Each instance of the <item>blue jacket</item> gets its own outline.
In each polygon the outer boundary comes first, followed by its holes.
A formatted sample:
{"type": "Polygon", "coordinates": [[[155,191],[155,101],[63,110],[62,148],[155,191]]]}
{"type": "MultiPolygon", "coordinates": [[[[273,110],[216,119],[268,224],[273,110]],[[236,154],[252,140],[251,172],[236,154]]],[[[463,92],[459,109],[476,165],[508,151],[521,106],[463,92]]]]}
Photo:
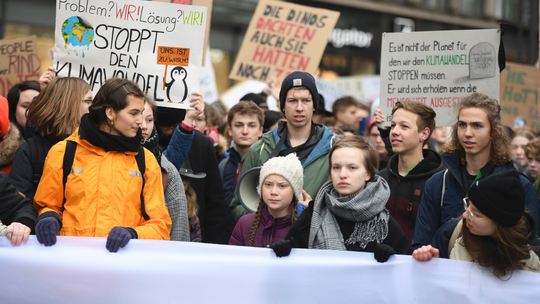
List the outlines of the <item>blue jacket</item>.
{"type": "MultiPolygon", "coordinates": [[[[413,250],[425,245],[430,244],[432,239],[439,228],[450,219],[460,217],[464,211],[463,200],[468,190],[462,181],[460,169],[460,163],[458,157],[452,153],[443,153],[442,156],[448,170],[444,178],[446,170],[441,171],[433,175],[426,183],[420,207],[417,216],[414,235],[411,246],[413,250]],[[441,209],[441,205],[442,185],[445,177],[445,190],[441,209]]],[[[520,175],[521,181],[524,187],[526,196],[526,208],[536,221],[534,231],[538,231],[538,222],[540,218],[539,211],[540,211],[539,204],[535,189],[528,179],[524,176],[520,175]]],[[[481,169],[483,176],[507,170],[516,170],[509,161],[506,165],[495,166],[493,172],[484,172],[485,167],[481,169]]]]}
{"type": "Polygon", "coordinates": [[[193,141],[194,135],[193,131],[189,132],[180,126],[175,130],[169,144],[163,152],[163,153],[170,162],[174,164],[177,169],[180,169],[190,150],[193,141]]]}
{"type": "Polygon", "coordinates": [[[224,172],[222,173],[225,198],[225,201],[228,207],[233,199],[234,192],[236,188],[236,184],[237,182],[236,178],[238,171],[239,164],[241,163],[242,159],[240,155],[235,148],[231,147],[228,151],[230,156],[226,158],[220,162],[225,162],[224,172]]]}

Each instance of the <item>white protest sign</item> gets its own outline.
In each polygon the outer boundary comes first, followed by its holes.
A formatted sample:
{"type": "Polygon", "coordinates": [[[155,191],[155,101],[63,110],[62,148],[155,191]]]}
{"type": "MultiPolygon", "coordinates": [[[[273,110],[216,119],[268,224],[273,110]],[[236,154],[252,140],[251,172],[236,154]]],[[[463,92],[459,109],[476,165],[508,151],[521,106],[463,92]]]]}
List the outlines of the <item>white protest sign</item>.
{"type": "Polygon", "coordinates": [[[377,76],[349,76],[339,77],[330,81],[333,84],[343,90],[351,94],[361,102],[367,104],[374,101],[375,99],[379,97],[380,91],[380,78],[377,74],[377,76]]]}
{"type": "Polygon", "coordinates": [[[219,96],[216,81],[215,74],[211,59],[210,48],[208,47],[205,53],[204,64],[201,69],[200,88],[200,92],[203,96],[203,101],[208,104],[211,104],[219,100],[219,96]]]}
{"type": "Polygon", "coordinates": [[[386,119],[385,125],[389,125],[391,118],[391,110],[397,101],[411,99],[420,101],[433,108],[437,114],[436,121],[438,126],[446,126],[450,124],[453,117],[453,110],[461,98],[477,91],[499,100],[499,76],[498,53],[500,41],[500,33],[498,29],[483,30],[444,31],[428,32],[396,33],[384,33],[382,41],[380,100],[380,107],[386,119]]]}
{"type": "Polygon", "coordinates": [[[330,82],[323,79],[319,77],[315,77],[317,87],[319,94],[323,96],[325,104],[325,108],[328,112],[332,112],[332,107],[334,103],[337,99],[352,95],[349,93],[344,91],[335,85],[330,82]]]}
{"type": "Polygon", "coordinates": [[[125,78],[135,81],[143,91],[155,100],[159,106],[188,109],[192,91],[199,91],[200,74],[206,25],[207,7],[145,1],[107,0],[82,1],[76,0],[57,0],[56,13],[55,46],[55,57],[53,63],[57,70],[59,76],[69,76],[82,78],[90,84],[94,96],[106,80],[115,77],[125,78]]]}

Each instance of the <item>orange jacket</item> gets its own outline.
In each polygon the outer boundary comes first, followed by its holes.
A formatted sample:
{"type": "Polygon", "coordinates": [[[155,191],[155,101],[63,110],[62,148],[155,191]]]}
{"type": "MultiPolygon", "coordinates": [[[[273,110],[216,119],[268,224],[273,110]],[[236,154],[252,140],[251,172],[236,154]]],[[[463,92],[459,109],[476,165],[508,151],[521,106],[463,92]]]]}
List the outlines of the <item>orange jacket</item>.
{"type": "Polygon", "coordinates": [[[65,194],[66,202],[62,208],[64,195],[63,186],[63,161],[66,144],[65,140],[53,146],[48,154],[44,165],[43,174],[34,198],[34,206],[40,215],[45,212],[52,211],[57,212],[62,220],[62,227],[58,235],[69,236],[107,237],[113,226],[132,227],[137,233],[139,239],[146,239],[169,240],[171,225],[171,220],[164,202],[164,194],[160,168],[153,154],[145,148],[145,159],[146,165],[144,194],[146,211],[150,219],[145,221],[141,213],[140,195],[142,182],[135,157],[136,152],[122,152],[112,151],[106,152],[101,148],[91,145],[88,141],[79,139],[78,129],[66,139],[78,143],[72,167],[72,172],[68,175],[65,194]]]}

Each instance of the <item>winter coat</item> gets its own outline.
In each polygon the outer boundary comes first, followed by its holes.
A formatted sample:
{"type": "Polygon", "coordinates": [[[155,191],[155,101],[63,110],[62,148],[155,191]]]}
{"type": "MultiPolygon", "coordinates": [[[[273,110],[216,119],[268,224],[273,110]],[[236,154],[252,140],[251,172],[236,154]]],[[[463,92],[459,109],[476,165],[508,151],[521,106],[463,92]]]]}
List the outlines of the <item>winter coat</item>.
{"type": "Polygon", "coordinates": [[[400,225],[407,237],[409,243],[412,241],[417,214],[424,191],[424,187],[428,179],[435,173],[444,169],[445,167],[441,157],[437,152],[427,149],[423,149],[423,155],[424,159],[404,177],[400,175],[398,169],[399,155],[395,154],[391,157],[387,168],[377,173],[387,181],[390,187],[391,194],[386,206],[392,216],[400,225]]]}
{"type": "MultiPolygon", "coordinates": [[[[29,199],[33,200],[36,190],[33,180],[34,178],[34,173],[32,163],[32,153],[38,153],[38,151],[32,151],[28,142],[26,141],[20,146],[15,155],[12,169],[9,175],[9,179],[14,186],[29,199]]],[[[44,154],[39,159],[45,160],[48,152],[54,145],[61,141],[53,136],[47,135],[42,137],[43,139],[43,146],[42,146],[44,154]]],[[[38,132],[35,136],[41,136],[38,132]]],[[[43,164],[41,164],[42,168],[43,164]]]]}
{"type": "Polygon", "coordinates": [[[30,228],[34,233],[34,225],[37,218],[37,213],[32,204],[32,200],[29,199],[22,196],[10,182],[6,173],[4,172],[0,172],[0,221],[5,225],[9,226],[11,223],[16,222],[20,223],[30,228]]]}
{"type": "MultiPolygon", "coordinates": [[[[309,238],[311,227],[311,221],[314,205],[314,200],[312,200],[307,208],[302,213],[291,227],[285,238],[289,240],[293,237],[298,248],[309,248],[309,238]]],[[[404,233],[395,219],[390,215],[388,222],[388,234],[382,243],[390,246],[399,254],[411,255],[411,249],[408,241],[404,233]]],[[[356,222],[349,221],[336,217],[339,226],[344,240],[347,240],[354,231],[355,230],[356,222]]],[[[376,242],[374,241],[367,244],[365,248],[361,248],[357,243],[349,245],[345,245],[348,251],[373,252],[376,244],[376,242]]]]}
{"type": "MultiPolygon", "coordinates": [[[[439,228],[450,219],[461,216],[464,211],[463,200],[469,188],[462,179],[460,168],[460,162],[455,153],[442,153],[442,157],[448,169],[439,172],[433,175],[427,182],[425,186],[421,204],[418,212],[413,240],[411,248],[416,249],[424,245],[428,245],[439,228]],[[445,180],[444,195],[441,201],[443,180],[445,180]]],[[[535,189],[528,179],[520,174],[520,178],[525,190],[526,198],[526,208],[536,221],[534,231],[538,230],[539,213],[540,209],[535,189]]],[[[492,166],[488,164],[481,170],[483,178],[491,174],[508,170],[516,170],[510,161],[506,164],[498,166],[492,166]]]]}
{"type": "Polygon", "coordinates": [[[24,140],[18,128],[11,122],[9,129],[0,142],[0,172],[4,172],[9,175],[10,173],[17,149],[23,144],[24,140]]]}
{"type": "Polygon", "coordinates": [[[164,194],[165,196],[165,204],[168,210],[172,223],[170,234],[170,241],[182,241],[189,242],[190,240],[188,212],[187,201],[182,180],[178,171],[174,165],[168,161],[166,157],[162,154],[161,161],[161,167],[166,171],[168,175],[167,188],[164,194]]]}
{"type": "MultiPolygon", "coordinates": [[[[266,207],[262,209],[260,223],[253,243],[253,247],[270,247],[271,244],[284,239],[291,226],[291,214],[278,218],[274,218],[268,211],[266,207]]],[[[228,245],[248,246],[252,226],[255,219],[256,213],[251,213],[241,217],[235,227],[228,245]]]]}
{"type": "MultiPolygon", "coordinates": [[[[230,216],[225,201],[223,187],[213,144],[209,139],[197,130],[193,130],[193,140],[190,149],[188,153],[190,161],[191,168],[195,173],[206,172],[206,177],[202,179],[197,179],[193,178],[190,185],[196,193],[199,209],[198,213],[201,229],[203,242],[210,243],[227,244],[231,234],[230,216]]],[[[169,161],[179,169],[186,158],[179,149],[172,148],[171,145],[176,146],[173,141],[180,140],[187,135],[180,132],[175,132],[167,148],[164,152],[169,161]]]]}
{"type": "MultiPolygon", "coordinates": [[[[321,138],[302,165],[304,169],[304,177],[303,188],[311,197],[315,197],[319,189],[326,181],[330,180],[328,154],[332,146],[337,142],[338,138],[333,136],[332,131],[324,126],[324,132],[321,138]]],[[[274,128],[273,130],[265,134],[255,143],[251,146],[244,160],[240,176],[250,169],[256,167],[261,167],[268,159],[273,150],[276,146],[280,139],[277,130],[279,128],[274,128]]],[[[240,217],[249,213],[241,204],[235,192],[232,202],[229,207],[233,222],[238,221],[240,217]]],[[[282,150],[286,148],[284,143],[282,150]]]]}
{"type": "Polygon", "coordinates": [[[34,206],[41,218],[49,215],[60,218],[62,225],[59,235],[68,236],[76,236],[107,237],[111,229],[116,226],[133,228],[136,232],[139,239],[146,239],[169,240],[171,225],[171,220],[164,202],[164,195],[160,168],[153,154],[145,148],[145,159],[146,167],[144,176],[145,180],[144,194],[145,209],[150,219],[145,221],[141,213],[141,194],[142,180],[135,157],[138,152],[126,152],[110,151],[106,153],[104,149],[92,145],[79,137],[79,128],[64,141],[60,142],[51,148],[46,159],[42,178],[34,198],[34,206]],[[73,162],[71,173],[68,175],[65,192],[63,188],[63,161],[66,148],[66,141],[72,141],[78,143],[73,162]],[[65,205],[62,205],[65,193],[65,205]],[[44,214],[51,211],[55,213],[44,214]]]}
{"type": "Polygon", "coordinates": [[[239,164],[241,164],[242,158],[235,148],[230,148],[228,151],[230,156],[221,161],[226,163],[225,164],[223,175],[223,184],[226,203],[229,207],[233,197],[236,187],[237,181],[237,175],[239,167],[239,164]]]}

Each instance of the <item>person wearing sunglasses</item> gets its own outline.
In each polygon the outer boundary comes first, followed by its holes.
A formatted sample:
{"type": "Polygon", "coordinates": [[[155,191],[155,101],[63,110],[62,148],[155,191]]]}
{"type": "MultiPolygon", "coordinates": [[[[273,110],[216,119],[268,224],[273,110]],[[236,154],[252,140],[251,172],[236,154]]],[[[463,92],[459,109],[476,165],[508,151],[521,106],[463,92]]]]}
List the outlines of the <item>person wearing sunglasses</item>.
{"type": "Polygon", "coordinates": [[[447,222],[436,234],[431,245],[423,246],[413,252],[413,257],[419,261],[428,261],[435,257],[443,257],[457,260],[475,262],[481,266],[490,268],[497,277],[505,280],[516,268],[540,273],[540,261],[537,254],[533,249],[538,247],[540,242],[534,232],[534,219],[525,209],[526,196],[518,172],[514,170],[506,170],[477,180],[471,187],[467,197],[463,199],[463,203],[467,206],[460,220],[447,222]]]}

